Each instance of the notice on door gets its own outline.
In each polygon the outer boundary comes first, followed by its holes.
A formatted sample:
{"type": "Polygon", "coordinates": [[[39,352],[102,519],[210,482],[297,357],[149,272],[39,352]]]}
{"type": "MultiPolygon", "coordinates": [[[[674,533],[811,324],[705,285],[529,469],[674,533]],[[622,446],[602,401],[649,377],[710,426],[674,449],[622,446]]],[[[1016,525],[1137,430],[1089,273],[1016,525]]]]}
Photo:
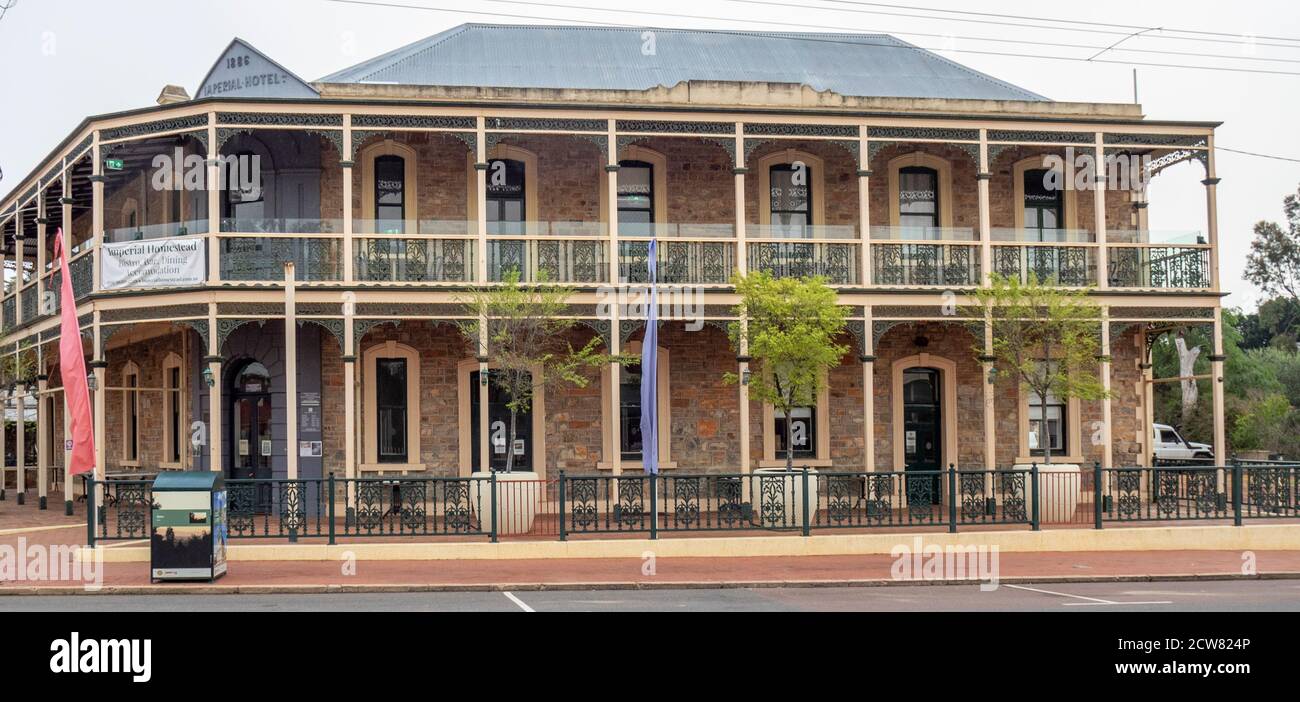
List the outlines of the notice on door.
{"type": "Polygon", "coordinates": [[[917,432],[914,430],[909,430],[905,432],[905,450],[907,454],[916,453],[917,447],[917,432]]]}
{"type": "Polygon", "coordinates": [[[103,289],[184,287],[202,284],[206,278],[204,237],[170,237],[160,239],[118,243],[105,243],[102,247],[101,281],[103,289]]]}

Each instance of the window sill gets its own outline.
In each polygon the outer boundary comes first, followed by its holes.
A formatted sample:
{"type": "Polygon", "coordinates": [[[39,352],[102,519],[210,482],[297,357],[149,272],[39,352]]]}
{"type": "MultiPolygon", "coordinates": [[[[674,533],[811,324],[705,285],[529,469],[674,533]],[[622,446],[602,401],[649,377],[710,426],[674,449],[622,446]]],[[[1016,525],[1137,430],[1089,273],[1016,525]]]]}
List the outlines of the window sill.
{"type": "MultiPolygon", "coordinates": [[[[643,471],[644,467],[641,461],[628,461],[620,461],[620,470],[628,470],[643,471]]],[[[678,468],[678,464],[674,461],[661,461],[659,465],[660,469],[674,469],[678,468]]],[[[596,464],[597,470],[606,471],[612,470],[612,463],[601,461],[596,464]]]]}
{"type": "Polygon", "coordinates": [[[141,467],[142,463],[138,460],[120,460],[118,464],[121,467],[132,467],[137,468],[141,467]]]}
{"type": "Polygon", "coordinates": [[[182,464],[178,462],[162,462],[158,464],[159,468],[163,469],[172,470],[182,470],[183,468],[182,464]]]}
{"type": "MultiPolygon", "coordinates": [[[[805,466],[813,468],[819,468],[832,467],[833,463],[832,460],[819,458],[815,459],[801,458],[796,457],[793,462],[795,468],[797,469],[805,466]]],[[[784,468],[787,463],[785,459],[764,459],[759,461],[758,468],[784,468]]]]}
{"type": "Polygon", "coordinates": [[[359,467],[359,473],[398,473],[405,474],[411,472],[421,472],[426,470],[426,465],[422,463],[362,463],[359,467]]]}

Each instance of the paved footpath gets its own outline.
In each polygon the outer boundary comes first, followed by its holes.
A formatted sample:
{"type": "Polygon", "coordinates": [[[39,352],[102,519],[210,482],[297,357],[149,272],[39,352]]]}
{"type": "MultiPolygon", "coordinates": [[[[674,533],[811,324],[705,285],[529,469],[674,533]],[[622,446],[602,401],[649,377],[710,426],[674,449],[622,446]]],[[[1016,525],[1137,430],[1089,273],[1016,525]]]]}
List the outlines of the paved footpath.
{"type": "MultiPolygon", "coordinates": [[[[271,591],[300,592],[317,589],[382,590],[423,589],[435,590],[496,589],[529,590],[590,587],[615,588],[729,587],[904,584],[892,576],[895,559],[887,555],[719,558],[604,559],[385,561],[245,561],[230,563],[230,572],[215,583],[216,591],[264,592],[271,591]]],[[[1231,577],[1300,578],[1300,551],[1252,551],[1247,561],[1239,551],[1162,551],[1158,552],[1085,552],[999,553],[998,575],[1002,582],[1064,582],[1122,580],[1218,579],[1231,577]],[[1250,565],[1253,559],[1254,573],[1243,573],[1243,563],[1250,565]]],[[[149,586],[147,563],[112,563],[104,565],[103,592],[183,591],[212,592],[215,586],[205,583],[172,583],[149,586]]],[[[0,594],[13,594],[37,588],[46,592],[82,592],[80,584],[65,582],[11,582],[0,584],[0,594]]]]}

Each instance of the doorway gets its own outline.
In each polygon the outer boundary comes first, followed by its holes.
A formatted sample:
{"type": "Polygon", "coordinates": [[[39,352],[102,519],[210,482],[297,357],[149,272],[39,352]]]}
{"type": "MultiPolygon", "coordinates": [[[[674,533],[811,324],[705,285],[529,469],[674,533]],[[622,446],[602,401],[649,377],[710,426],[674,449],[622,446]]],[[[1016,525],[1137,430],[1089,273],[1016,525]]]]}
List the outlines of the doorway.
{"type": "Polygon", "coordinates": [[[914,367],[905,370],[903,376],[903,454],[905,471],[931,473],[924,476],[907,476],[908,504],[938,504],[941,496],[940,472],[943,468],[942,403],[942,373],[936,368],[914,367]]]}
{"type": "MultiPolygon", "coordinates": [[[[490,382],[498,371],[490,370],[488,389],[488,436],[489,466],[492,471],[505,471],[509,450],[514,454],[513,471],[533,471],[532,415],[531,410],[517,414],[514,446],[509,446],[510,422],[509,396],[494,382],[490,382]]],[[[472,454],[471,470],[476,471],[480,468],[480,395],[478,391],[480,384],[480,371],[473,371],[470,375],[470,413],[471,433],[470,442],[472,454]]]]}
{"type": "Polygon", "coordinates": [[[271,375],[264,365],[255,361],[248,361],[234,375],[231,391],[231,419],[230,423],[232,438],[230,444],[231,460],[227,478],[233,479],[270,479],[272,475],[272,426],[271,375]]]}

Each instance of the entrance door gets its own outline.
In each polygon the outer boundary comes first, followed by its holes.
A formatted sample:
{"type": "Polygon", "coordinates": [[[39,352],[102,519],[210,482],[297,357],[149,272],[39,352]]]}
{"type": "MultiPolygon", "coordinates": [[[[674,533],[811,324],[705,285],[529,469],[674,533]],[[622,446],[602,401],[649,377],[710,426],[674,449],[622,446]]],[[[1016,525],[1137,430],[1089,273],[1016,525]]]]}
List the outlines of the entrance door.
{"type": "Polygon", "coordinates": [[[941,376],[939,370],[931,368],[912,368],[904,371],[903,393],[904,461],[906,471],[936,472],[933,476],[908,477],[908,504],[938,504],[941,496],[939,471],[942,470],[942,437],[941,376]]]}
{"type": "MultiPolygon", "coordinates": [[[[488,437],[489,465],[492,471],[505,470],[508,450],[514,452],[513,471],[533,471],[531,430],[532,426],[531,411],[518,413],[516,421],[515,446],[508,446],[510,430],[510,411],[507,405],[509,399],[505,392],[495,382],[488,382],[488,415],[489,433],[488,437]]],[[[470,377],[470,395],[472,470],[478,471],[480,464],[479,388],[480,373],[474,370],[470,377]]]]}
{"type": "Polygon", "coordinates": [[[250,361],[236,375],[232,389],[231,428],[233,439],[230,443],[231,459],[228,477],[232,479],[270,479],[272,475],[272,439],[271,430],[272,408],[270,390],[270,374],[262,364],[250,361]]]}

